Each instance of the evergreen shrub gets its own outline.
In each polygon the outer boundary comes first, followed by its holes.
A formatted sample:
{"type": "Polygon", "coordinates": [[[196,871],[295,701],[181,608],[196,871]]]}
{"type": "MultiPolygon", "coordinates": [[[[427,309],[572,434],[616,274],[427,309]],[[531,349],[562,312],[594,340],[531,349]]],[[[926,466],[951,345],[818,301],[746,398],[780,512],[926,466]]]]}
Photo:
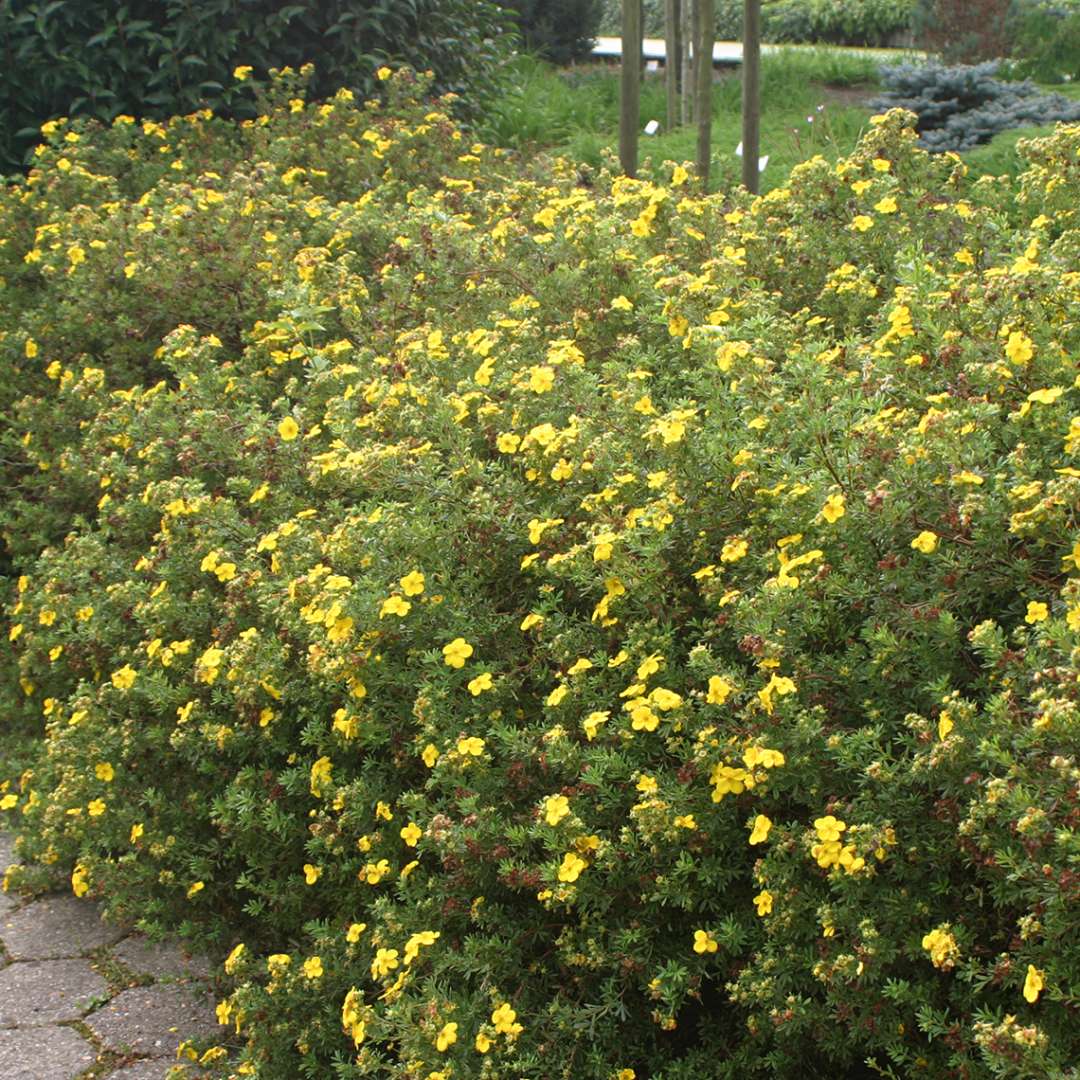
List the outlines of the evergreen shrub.
{"type": "Polygon", "coordinates": [[[962,151],[989,141],[995,134],[1012,128],[1080,119],[1080,104],[1056,93],[1046,94],[1028,80],[1007,81],[997,78],[1000,62],[991,60],[974,65],[945,66],[935,63],[903,63],[883,67],[880,74],[886,91],[869,104],[874,109],[902,108],[916,113],[921,144],[933,152],[962,151]]]}
{"type": "Polygon", "coordinates": [[[665,163],[635,180],[513,158],[471,141],[404,71],[387,80],[388,105],[310,101],[288,84],[252,124],[190,116],[160,125],[51,124],[28,176],[0,194],[0,360],[5,388],[3,531],[14,561],[3,630],[18,676],[1,682],[3,715],[44,717],[44,748],[31,769],[0,781],[0,812],[19,829],[27,867],[6,872],[9,891],[63,881],[154,933],[176,928],[227,953],[222,1037],[244,1041],[238,1076],[609,1080],[860,1076],[1069,1077],[1078,1059],[1080,788],[1080,388],[1076,382],[1080,126],[1030,144],[1021,182],[971,181],[956,156],[926,154],[902,111],[878,117],[850,159],[806,162],[769,196],[699,195],[686,169],[665,163]]]}

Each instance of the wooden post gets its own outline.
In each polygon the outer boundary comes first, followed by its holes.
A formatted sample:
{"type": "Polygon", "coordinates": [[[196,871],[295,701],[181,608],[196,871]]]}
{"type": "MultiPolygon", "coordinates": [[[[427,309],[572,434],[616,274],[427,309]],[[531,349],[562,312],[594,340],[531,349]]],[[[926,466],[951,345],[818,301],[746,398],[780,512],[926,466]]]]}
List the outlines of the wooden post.
{"type": "Polygon", "coordinates": [[[697,58],[696,69],[695,108],[698,126],[697,149],[697,171],[704,191],[708,191],[711,151],[713,60],[713,46],[715,34],[714,7],[713,0],[697,0],[697,31],[695,49],[697,58]]]}
{"type": "Polygon", "coordinates": [[[644,10],[645,0],[639,0],[638,27],[638,39],[637,52],[639,60],[639,80],[643,85],[646,69],[646,62],[644,54],[645,26],[645,21],[644,10]]]}
{"type": "Polygon", "coordinates": [[[641,18],[641,0],[622,0],[622,43],[620,109],[620,161],[623,172],[630,177],[636,175],[640,116],[641,18]]]}
{"type": "Polygon", "coordinates": [[[742,110],[743,184],[752,193],[757,194],[759,190],[760,122],[760,16],[761,0],[744,0],[744,20],[742,50],[742,110]]]}
{"type": "Polygon", "coordinates": [[[679,16],[680,0],[666,0],[665,7],[665,76],[667,111],[667,131],[674,129],[678,123],[678,85],[680,52],[678,42],[679,16]]]}
{"type": "Polygon", "coordinates": [[[693,82],[690,50],[693,33],[693,23],[692,14],[693,0],[682,0],[680,14],[680,37],[681,47],[679,60],[681,71],[681,123],[685,125],[692,121],[692,113],[693,82]]]}

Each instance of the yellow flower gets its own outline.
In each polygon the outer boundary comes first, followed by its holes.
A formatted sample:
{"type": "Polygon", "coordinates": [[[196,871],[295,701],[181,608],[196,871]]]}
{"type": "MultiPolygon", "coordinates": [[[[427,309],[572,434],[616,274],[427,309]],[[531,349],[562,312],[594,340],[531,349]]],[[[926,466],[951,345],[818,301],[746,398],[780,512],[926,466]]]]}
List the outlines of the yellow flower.
{"type": "Polygon", "coordinates": [[[873,220],[868,216],[859,214],[855,216],[852,221],[852,226],[856,231],[864,232],[871,228],[873,224],[873,220]]]}
{"type": "Polygon", "coordinates": [[[236,67],[233,72],[233,77],[238,81],[244,81],[249,78],[253,70],[252,66],[248,65],[242,65],[236,67]]]}
{"type": "Polygon", "coordinates": [[[490,672],[484,672],[469,681],[467,685],[468,689],[473,696],[478,696],[485,691],[493,688],[493,680],[490,672]]]}
{"type": "Polygon", "coordinates": [[[371,973],[373,979],[381,978],[399,966],[399,952],[395,949],[379,948],[372,962],[371,973]]]}
{"type": "Polygon", "coordinates": [[[396,615],[400,617],[406,616],[411,609],[412,603],[395,594],[383,601],[380,610],[379,617],[382,618],[388,615],[396,615]]]}
{"type": "Polygon", "coordinates": [[[205,883],[201,881],[195,881],[188,889],[186,895],[188,899],[192,899],[205,888],[205,883]]]}
{"type": "Polygon", "coordinates": [[[457,1036],[458,1024],[455,1022],[449,1022],[441,1029],[436,1038],[436,1049],[440,1052],[444,1052],[457,1041],[458,1035],[457,1036]]]}
{"type": "Polygon", "coordinates": [[[1049,610],[1047,604],[1042,602],[1030,601],[1027,606],[1025,618],[1025,622],[1029,624],[1034,624],[1046,620],[1049,615],[1049,610]]]}
{"type": "Polygon", "coordinates": [[[1023,990],[1023,996],[1028,1003],[1035,1003],[1038,999],[1040,993],[1045,987],[1045,973],[1033,965],[1028,964],[1023,990]]]}
{"type": "Polygon", "coordinates": [[[0,810],[9,810],[15,807],[18,803],[18,796],[13,793],[9,793],[0,798],[0,810]]]}
{"type": "Polygon", "coordinates": [[[689,171],[681,164],[674,167],[671,179],[672,186],[680,186],[686,183],[689,177],[689,171]]]}
{"type": "Polygon", "coordinates": [[[891,163],[889,160],[881,158],[874,158],[871,163],[872,167],[875,171],[884,173],[890,171],[891,163]]]}
{"type": "Polygon", "coordinates": [[[884,214],[890,214],[897,211],[898,205],[895,199],[891,196],[885,196],[879,202],[875,204],[874,209],[878,212],[884,214]]]}
{"type": "Polygon", "coordinates": [[[317,956],[306,958],[302,966],[303,973],[305,977],[312,980],[321,978],[324,973],[321,958],[317,956]]]}
{"type": "Polygon", "coordinates": [[[346,932],[346,941],[351,944],[357,943],[366,927],[366,923],[351,923],[346,932]]]}
{"type": "Polygon", "coordinates": [[[227,974],[234,974],[246,950],[245,943],[239,943],[229,954],[224,963],[224,969],[227,974]]]}
{"type": "Polygon", "coordinates": [[[628,311],[632,310],[634,305],[630,299],[623,295],[619,295],[612,300],[610,306],[612,310],[628,311]]]}
{"type": "Polygon", "coordinates": [[[129,841],[132,845],[143,836],[145,831],[143,823],[134,823],[131,828],[129,837],[129,841]]]}
{"type": "Polygon", "coordinates": [[[311,767],[310,776],[310,793],[317,798],[321,797],[325,786],[330,784],[332,777],[332,762],[329,757],[323,756],[316,760],[311,767]]]}
{"type": "Polygon", "coordinates": [[[646,704],[638,704],[631,711],[631,726],[632,730],[650,732],[655,731],[659,724],[660,717],[646,704]]]}
{"type": "Polygon", "coordinates": [[[278,427],[278,432],[281,439],[286,442],[294,440],[299,435],[299,428],[295,420],[290,416],[286,416],[280,423],[278,427]]]}
{"type": "Polygon", "coordinates": [[[917,535],[911,542],[911,548],[926,554],[932,553],[937,549],[939,538],[934,532],[928,530],[924,530],[917,535]]]}
{"type": "Polygon", "coordinates": [[[95,776],[100,780],[107,782],[111,782],[114,778],[115,773],[112,764],[105,762],[95,764],[95,776]]]}
{"type": "Polygon", "coordinates": [[[647,795],[655,794],[658,790],[659,786],[657,781],[652,776],[646,775],[642,775],[637,782],[636,786],[636,790],[641,793],[647,795]]]}
{"type": "Polygon", "coordinates": [[[292,957],[288,954],[271,954],[267,959],[267,969],[269,974],[275,978],[281,976],[291,965],[292,957]]]}
{"type": "Polygon", "coordinates": [[[692,830],[697,830],[697,825],[696,820],[692,814],[675,816],[673,824],[677,827],[692,830]]]}
{"type": "Polygon", "coordinates": [[[304,865],[303,869],[305,877],[305,881],[308,886],[315,884],[323,872],[321,867],[309,863],[304,865]]]}
{"type": "Polygon", "coordinates": [[[582,723],[582,727],[586,734],[588,740],[592,741],[596,736],[600,725],[606,722],[610,716],[610,712],[606,711],[594,711],[589,714],[582,723]]]}
{"type": "Polygon", "coordinates": [[[708,703],[722,705],[735,688],[723,677],[714,675],[709,678],[708,689],[706,700],[708,703]]]}
{"type": "Polygon", "coordinates": [[[470,756],[479,757],[484,751],[485,744],[483,739],[474,736],[460,739],[457,744],[457,752],[463,756],[470,756]]]}
{"type": "Polygon", "coordinates": [[[581,872],[587,865],[586,861],[572,851],[565,855],[558,871],[558,878],[559,882],[571,883],[577,880],[581,872]]]}
{"type": "Polygon", "coordinates": [[[693,948],[694,952],[700,954],[715,953],[718,949],[718,943],[710,932],[699,929],[694,932],[694,943],[693,948]]]}
{"type": "Polygon", "coordinates": [[[535,393],[540,394],[550,391],[553,387],[555,374],[554,369],[547,365],[533,366],[530,370],[529,388],[535,393]]]}
{"type": "Polygon", "coordinates": [[[72,872],[71,879],[72,890],[75,896],[80,898],[88,892],[89,888],[89,870],[81,863],[76,865],[72,872]]]}
{"type": "Polygon", "coordinates": [[[939,740],[944,741],[947,737],[954,727],[954,723],[948,710],[944,710],[940,715],[938,725],[938,732],[939,740]]]}
{"type": "Polygon", "coordinates": [[[491,1022],[494,1026],[497,1033],[504,1034],[515,1034],[515,1028],[519,1027],[515,1023],[517,1016],[516,1011],[505,1001],[497,1007],[491,1015],[491,1022]]]}
{"type": "Polygon", "coordinates": [[[424,763],[429,768],[433,768],[440,754],[439,750],[431,743],[427,744],[422,752],[421,757],[424,763]]]}
{"type": "Polygon", "coordinates": [[[515,453],[519,448],[521,440],[519,436],[513,433],[500,433],[497,438],[496,442],[496,446],[500,453],[511,454],[515,453]]]}
{"type": "Polygon", "coordinates": [[[1026,364],[1034,357],[1034,343],[1023,331],[1011,331],[1005,346],[1005,353],[1008,359],[1015,365],[1021,366],[1026,364]]]}
{"type": "Polygon", "coordinates": [[[392,77],[392,70],[386,66],[382,66],[376,70],[376,76],[379,81],[386,81],[392,77]]]}
{"type": "Polygon", "coordinates": [[[932,964],[937,968],[947,970],[952,968],[959,957],[959,947],[949,928],[947,923],[926,934],[922,940],[922,947],[929,952],[932,964]]]}
{"type": "Polygon", "coordinates": [[[1049,388],[1045,388],[1034,391],[1028,395],[1027,401],[1039,404],[1054,404],[1065,392],[1065,388],[1060,386],[1057,386],[1049,388]]]}
{"type": "Polygon", "coordinates": [[[413,822],[409,822],[406,826],[401,829],[399,834],[408,847],[412,848],[416,847],[419,840],[423,834],[421,829],[413,822]]]}
{"type": "Polygon", "coordinates": [[[111,678],[112,683],[117,689],[126,690],[132,686],[136,680],[137,672],[130,667],[130,665],[125,665],[124,667],[112,673],[111,678]]]}
{"type": "Polygon", "coordinates": [[[845,498],[843,494],[831,494],[827,499],[821,511],[821,516],[830,524],[834,523],[846,514],[845,498]]]}
{"type": "Polygon", "coordinates": [[[548,707],[557,707],[566,696],[569,691],[569,687],[564,684],[560,684],[551,691],[546,697],[545,702],[548,707]]]}
{"type": "Polygon", "coordinates": [[[544,802],[545,821],[549,826],[556,827],[570,812],[568,797],[562,794],[547,796],[544,802]]]}
{"type": "Polygon", "coordinates": [[[769,832],[772,826],[772,822],[767,816],[758,814],[753,823],[751,834],[748,841],[750,845],[755,845],[763,843],[767,840],[769,832]]]}
{"type": "Polygon", "coordinates": [[[753,898],[758,916],[763,917],[773,911],[773,895],[767,890],[763,890],[753,898]]]}
{"type": "Polygon", "coordinates": [[[414,596],[422,594],[425,588],[425,578],[424,573],[414,570],[400,579],[399,584],[405,596],[414,596]]]}
{"type": "Polygon", "coordinates": [[[106,804],[103,800],[95,799],[88,803],[88,810],[89,816],[94,817],[100,816],[105,813],[106,808],[106,804]]]}
{"type": "Polygon", "coordinates": [[[779,676],[774,673],[767,685],[758,691],[758,697],[762,703],[768,715],[772,715],[774,711],[773,698],[774,694],[779,697],[795,693],[797,689],[795,682],[787,677],[779,676]]]}
{"type": "Polygon", "coordinates": [[[460,637],[458,637],[443,647],[444,660],[447,665],[453,668],[459,669],[463,667],[466,660],[474,654],[473,646],[460,637]]]}
{"type": "Polygon", "coordinates": [[[407,967],[418,957],[420,948],[431,946],[441,936],[439,932],[427,931],[422,931],[411,936],[406,943],[404,953],[404,962],[407,967]]]}
{"type": "Polygon", "coordinates": [[[739,561],[747,554],[748,548],[748,542],[742,539],[737,538],[727,541],[723,546],[720,557],[720,562],[731,563],[739,561]]]}
{"type": "Polygon", "coordinates": [[[824,842],[831,842],[838,841],[841,833],[847,829],[846,823],[837,819],[831,814],[815,820],[814,826],[820,840],[824,842]]]}
{"type": "Polygon", "coordinates": [[[491,1046],[491,1039],[482,1031],[477,1033],[474,1044],[475,1048],[478,1053],[484,1054],[488,1052],[491,1046]]]}

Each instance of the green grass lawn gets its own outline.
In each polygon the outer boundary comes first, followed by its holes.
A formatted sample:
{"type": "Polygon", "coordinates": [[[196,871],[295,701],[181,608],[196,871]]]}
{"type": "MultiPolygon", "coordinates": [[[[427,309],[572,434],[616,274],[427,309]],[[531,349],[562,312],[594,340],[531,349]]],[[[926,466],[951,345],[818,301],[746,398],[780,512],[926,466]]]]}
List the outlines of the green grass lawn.
{"type": "MultiPolygon", "coordinates": [[[[762,97],[761,152],[770,158],[762,178],[763,191],[781,184],[793,166],[818,152],[832,159],[851,151],[870,114],[864,102],[878,91],[877,63],[868,57],[800,47],[762,58],[762,97]]],[[[561,71],[524,58],[513,71],[506,93],[486,121],[484,134],[490,141],[526,150],[549,150],[595,167],[617,151],[619,82],[616,67],[598,66],[561,71]]],[[[717,71],[712,98],[714,167],[712,187],[721,188],[739,182],[741,163],[734,151],[741,139],[741,83],[738,69],[717,71]]],[[[662,127],[656,136],[641,135],[639,154],[643,160],[694,160],[697,129],[691,126],[665,130],[666,100],[663,72],[646,74],[642,87],[641,126],[655,118],[662,127]]]]}
{"type": "MultiPolygon", "coordinates": [[[[818,153],[832,160],[851,152],[872,114],[866,103],[880,91],[876,59],[836,49],[796,46],[762,57],[761,153],[770,156],[760,184],[763,192],[782,184],[793,166],[818,153]]],[[[619,82],[617,67],[598,65],[561,70],[523,56],[511,71],[503,97],[486,118],[481,132],[488,141],[529,152],[548,151],[594,167],[617,158],[619,82]]],[[[738,68],[717,71],[712,94],[713,134],[712,189],[723,189],[741,182],[741,162],[734,152],[741,139],[741,82],[738,68]]],[[[639,151],[641,161],[693,161],[696,150],[696,129],[691,126],[666,130],[666,100],[663,72],[645,74],[641,99],[641,126],[654,119],[660,123],[659,134],[641,137],[639,151]]],[[[1015,148],[1018,140],[1048,134],[1053,126],[1022,128],[1000,134],[988,144],[964,155],[974,172],[1015,175],[1021,166],[1015,148]]],[[[1080,98],[1080,84],[1044,88],[1080,98]]]]}

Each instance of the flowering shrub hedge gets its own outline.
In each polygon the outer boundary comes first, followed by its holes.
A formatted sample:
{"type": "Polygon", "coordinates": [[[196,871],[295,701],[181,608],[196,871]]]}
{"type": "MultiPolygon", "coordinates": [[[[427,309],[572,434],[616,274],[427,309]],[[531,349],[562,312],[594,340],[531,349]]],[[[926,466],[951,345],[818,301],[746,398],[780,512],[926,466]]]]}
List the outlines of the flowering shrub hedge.
{"type": "Polygon", "coordinates": [[[5,713],[46,718],[41,760],[0,792],[32,866],[7,872],[8,889],[61,879],[150,930],[176,928],[221,948],[234,987],[218,1017],[245,1045],[241,1076],[612,1079],[771,1076],[1070,1076],[1077,1060],[1080,572],[1077,275],[1080,128],[1030,144],[1020,184],[968,179],[959,158],[920,151],[907,113],[878,117],[851,159],[807,162],[772,194],[698,196],[684,168],[665,165],[637,181],[518,161],[469,140],[403,71],[390,79],[390,107],[305,103],[295,89],[249,125],[193,116],[159,126],[52,127],[27,180],[3,192],[0,312],[8,499],[2,523],[13,566],[5,635],[18,672],[5,687],[5,713]]]}

